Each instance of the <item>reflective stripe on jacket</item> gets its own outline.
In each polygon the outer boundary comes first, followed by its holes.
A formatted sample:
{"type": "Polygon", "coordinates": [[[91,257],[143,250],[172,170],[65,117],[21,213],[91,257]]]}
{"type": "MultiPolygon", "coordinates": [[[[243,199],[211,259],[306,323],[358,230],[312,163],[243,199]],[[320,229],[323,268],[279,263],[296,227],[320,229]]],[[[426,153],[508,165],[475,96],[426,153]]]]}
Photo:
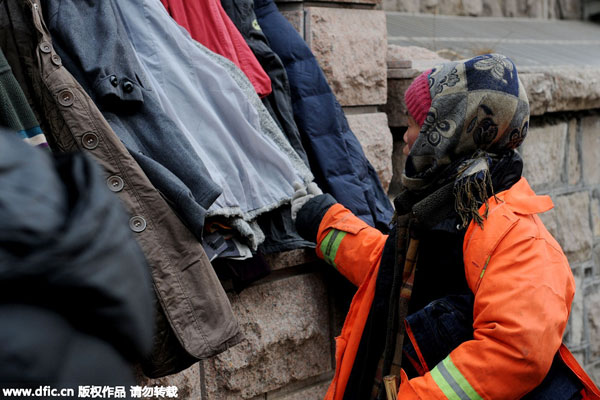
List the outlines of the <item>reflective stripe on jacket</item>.
{"type": "MultiPolygon", "coordinates": [[[[475,296],[473,340],[466,341],[453,350],[447,358],[423,376],[409,380],[403,375],[398,397],[404,400],[419,399],[435,400],[492,399],[519,399],[538,385],[548,372],[555,354],[560,350],[560,356],[586,386],[588,399],[600,399],[598,390],[565,347],[561,344],[575,290],[574,280],[567,260],[558,244],[546,229],[536,214],[550,209],[554,206],[549,196],[537,196],[522,177],[514,186],[489,200],[489,213],[482,229],[473,223],[468,227],[463,246],[463,256],[467,281],[475,296]]],[[[374,294],[376,277],[386,236],[369,227],[340,205],[334,205],[328,211],[320,224],[317,239],[317,254],[335,267],[359,288],[353,300],[340,336],[336,340],[336,372],[325,399],[342,400],[374,294]]]]}

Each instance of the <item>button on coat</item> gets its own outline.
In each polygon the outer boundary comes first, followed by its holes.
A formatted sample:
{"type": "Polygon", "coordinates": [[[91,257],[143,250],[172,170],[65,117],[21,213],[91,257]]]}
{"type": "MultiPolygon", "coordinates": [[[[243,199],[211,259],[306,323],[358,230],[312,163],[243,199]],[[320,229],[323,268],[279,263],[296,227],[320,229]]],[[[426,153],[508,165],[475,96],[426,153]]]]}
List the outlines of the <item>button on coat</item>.
{"type": "Polygon", "coordinates": [[[134,89],[134,84],[127,80],[125,80],[122,85],[123,85],[123,89],[125,93],[131,93],[134,89]]]}
{"type": "Polygon", "coordinates": [[[92,132],[88,132],[83,135],[81,141],[83,147],[89,150],[92,150],[99,146],[98,145],[99,140],[97,135],[96,134],[92,132]]]}
{"type": "Polygon", "coordinates": [[[123,189],[124,185],[124,182],[122,178],[118,176],[114,175],[110,176],[107,180],[107,185],[109,189],[113,192],[119,192],[123,189]]]}
{"type": "Polygon", "coordinates": [[[62,90],[58,95],[58,102],[63,106],[67,107],[72,105],[74,100],[73,94],[71,91],[67,90],[62,90]]]}
{"type": "Polygon", "coordinates": [[[142,232],[146,229],[146,222],[144,218],[140,216],[133,216],[129,221],[129,225],[132,231],[137,233],[142,232]]]}

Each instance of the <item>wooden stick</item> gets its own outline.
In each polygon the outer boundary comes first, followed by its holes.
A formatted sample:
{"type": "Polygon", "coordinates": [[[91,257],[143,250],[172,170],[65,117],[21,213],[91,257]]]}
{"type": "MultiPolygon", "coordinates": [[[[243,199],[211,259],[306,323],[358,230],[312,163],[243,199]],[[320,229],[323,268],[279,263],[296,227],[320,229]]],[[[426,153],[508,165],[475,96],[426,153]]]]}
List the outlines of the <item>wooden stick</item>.
{"type": "Polygon", "coordinates": [[[389,375],[384,377],[384,385],[386,390],[387,400],[397,400],[397,377],[393,375],[389,375]]]}

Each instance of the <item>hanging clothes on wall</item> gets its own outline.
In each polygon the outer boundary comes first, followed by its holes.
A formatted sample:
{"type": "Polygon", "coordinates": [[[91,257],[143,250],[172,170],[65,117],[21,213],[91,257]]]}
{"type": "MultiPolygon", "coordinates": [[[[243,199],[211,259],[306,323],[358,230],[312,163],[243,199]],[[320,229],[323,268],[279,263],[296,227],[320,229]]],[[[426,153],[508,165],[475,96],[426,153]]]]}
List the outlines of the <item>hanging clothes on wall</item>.
{"type": "MultiPolygon", "coordinates": [[[[258,226],[264,237],[260,245],[260,251],[267,253],[280,252],[305,247],[314,247],[314,244],[303,239],[297,232],[291,217],[290,204],[284,204],[276,209],[260,215],[257,219],[258,226]]],[[[292,153],[292,149],[286,142],[279,128],[267,109],[260,101],[251,84],[241,70],[234,65],[231,61],[198,45],[212,59],[226,69],[231,77],[246,95],[249,101],[258,111],[263,131],[270,132],[269,136],[273,138],[279,146],[290,158],[294,163],[295,167],[304,172],[307,178],[312,176],[306,167],[300,164],[298,156],[292,153]]],[[[235,265],[242,265],[241,262],[235,265]]]]}
{"type": "Polygon", "coordinates": [[[258,95],[262,97],[268,95],[271,91],[271,81],[244,40],[240,33],[224,11],[218,0],[187,1],[183,0],[160,0],[170,15],[190,33],[192,37],[212,51],[224,56],[235,63],[244,72],[255,88],[258,95]]]}
{"type": "MultiPolygon", "coordinates": [[[[293,182],[308,183],[313,179],[311,172],[291,147],[283,134],[266,111],[259,112],[256,107],[264,108],[257,95],[254,102],[249,102],[247,96],[222,66],[214,62],[205,49],[172,19],[158,0],[111,0],[112,5],[122,18],[125,29],[142,64],[147,70],[153,86],[163,105],[171,104],[165,111],[189,134],[190,140],[198,145],[197,150],[208,169],[212,180],[222,188],[223,192],[208,210],[208,216],[217,216],[237,219],[237,223],[242,221],[253,222],[257,216],[289,202],[294,191],[292,186],[293,182]]],[[[261,242],[255,237],[246,235],[253,249],[261,242]]],[[[73,7],[79,7],[79,2],[71,0],[73,7]]]]}
{"type": "Polygon", "coordinates": [[[288,77],[282,61],[272,49],[258,22],[254,11],[253,0],[221,0],[221,5],[245,39],[248,45],[271,80],[272,93],[263,98],[263,102],[273,117],[278,122],[289,141],[301,158],[309,165],[308,158],[304,149],[299,131],[294,119],[288,77]]]}
{"type": "MultiPolygon", "coordinates": [[[[143,251],[150,267],[157,299],[156,308],[158,317],[152,355],[143,365],[144,372],[151,377],[162,376],[180,371],[199,359],[213,356],[240,342],[241,335],[229,301],[204,251],[198,241],[182,223],[150,181],[116,135],[95,104],[82,87],[64,67],[61,58],[57,53],[42,14],[43,9],[38,0],[2,0],[0,4],[0,46],[8,61],[54,152],[86,151],[103,167],[109,189],[118,195],[130,217],[128,223],[143,251]]],[[[88,50],[96,49],[96,39],[78,19],[68,21],[79,29],[77,39],[79,46],[88,39],[88,50]]],[[[87,1],[78,3],[84,8],[91,2],[87,1]]]]}
{"type": "MultiPolygon", "coordinates": [[[[273,118],[279,125],[290,143],[305,163],[309,165],[308,159],[294,117],[292,102],[287,74],[279,56],[270,48],[268,40],[262,31],[254,13],[254,8],[252,0],[222,0],[221,5],[245,39],[252,51],[271,80],[272,93],[262,99],[263,103],[273,118]]],[[[284,206],[275,211],[258,217],[258,223],[261,229],[265,234],[265,240],[260,247],[261,251],[265,253],[272,253],[306,247],[313,247],[312,243],[305,241],[296,231],[296,227],[292,220],[289,206],[284,206]]]]}
{"type": "MultiPolygon", "coordinates": [[[[271,79],[272,93],[262,99],[265,106],[274,119],[279,125],[290,143],[305,163],[309,165],[308,157],[304,148],[298,128],[294,119],[289,84],[286,70],[280,59],[270,47],[267,39],[259,25],[254,12],[252,0],[220,0],[223,8],[240,32],[264,69],[271,79]]],[[[265,240],[260,247],[261,251],[265,253],[279,252],[304,247],[314,247],[312,243],[305,241],[297,232],[291,217],[290,206],[284,206],[277,210],[259,217],[258,222],[261,229],[265,234],[265,240]]]]}
{"type": "Polygon", "coordinates": [[[260,125],[260,131],[274,142],[280,151],[282,151],[289,159],[294,168],[302,175],[303,179],[310,181],[313,179],[312,174],[307,163],[304,163],[302,158],[295,150],[283,134],[280,127],[277,123],[261,100],[253,90],[251,83],[239,68],[228,59],[209,50],[198,42],[194,42],[197,48],[216,64],[222,67],[239,88],[252,107],[257,111],[260,125]]]}
{"type": "Polygon", "coordinates": [[[213,182],[202,160],[189,141],[170,118],[163,111],[156,93],[147,78],[118,15],[110,2],[92,1],[93,2],[43,0],[46,22],[54,40],[54,46],[63,63],[98,106],[107,120],[155,186],[168,200],[197,237],[201,237],[206,211],[221,193],[219,185],[213,182]],[[97,43],[103,43],[100,49],[97,43]]]}
{"type": "Polygon", "coordinates": [[[367,223],[383,231],[387,231],[393,214],[393,208],[384,190],[374,169],[366,158],[359,142],[349,127],[340,105],[335,98],[316,59],[304,41],[293,27],[281,14],[272,0],[254,0],[255,11],[259,24],[269,41],[271,47],[284,63],[289,79],[295,120],[302,135],[316,181],[324,191],[331,193],[338,201],[367,223]]]}
{"type": "Polygon", "coordinates": [[[42,131],[36,118],[12,72],[11,68],[3,53],[0,48],[0,125],[15,131],[26,142],[32,145],[47,148],[48,144],[45,136],[42,131]]]}

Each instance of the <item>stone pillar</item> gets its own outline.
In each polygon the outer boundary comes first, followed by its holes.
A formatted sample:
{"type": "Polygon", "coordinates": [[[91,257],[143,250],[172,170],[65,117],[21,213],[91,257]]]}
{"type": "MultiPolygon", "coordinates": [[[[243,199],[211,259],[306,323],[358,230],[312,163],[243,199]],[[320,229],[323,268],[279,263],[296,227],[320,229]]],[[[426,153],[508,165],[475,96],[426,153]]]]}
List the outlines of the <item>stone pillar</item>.
{"type": "Polygon", "coordinates": [[[377,107],[387,103],[387,68],[386,64],[387,34],[385,12],[373,9],[378,4],[378,0],[356,0],[346,2],[336,1],[337,7],[321,6],[319,2],[311,2],[310,7],[302,3],[295,6],[302,8],[304,16],[304,37],[323,70],[329,84],[348,117],[349,125],[361,143],[367,157],[378,173],[384,189],[387,190],[391,179],[392,164],[391,160],[392,136],[388,126],[387,115],[378,111],[377,107]]]}

